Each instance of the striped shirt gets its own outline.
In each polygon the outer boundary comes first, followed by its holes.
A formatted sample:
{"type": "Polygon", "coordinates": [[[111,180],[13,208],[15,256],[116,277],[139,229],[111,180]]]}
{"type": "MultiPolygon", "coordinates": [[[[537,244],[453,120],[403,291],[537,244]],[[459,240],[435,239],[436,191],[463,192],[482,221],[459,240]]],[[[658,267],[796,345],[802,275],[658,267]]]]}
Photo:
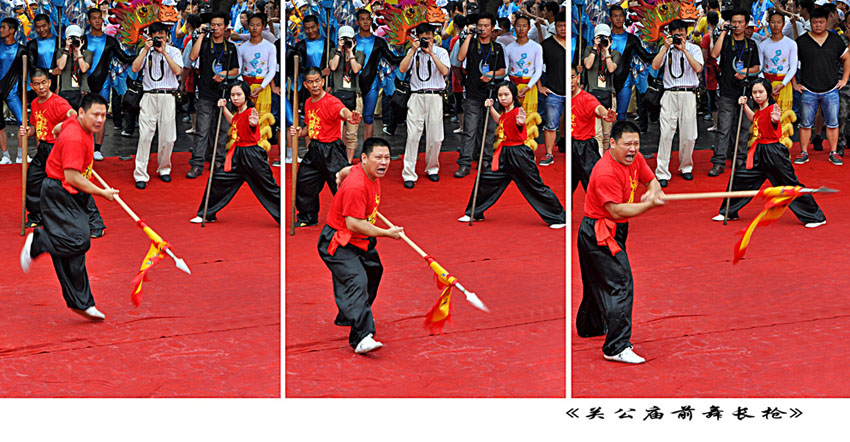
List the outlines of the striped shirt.
{"type": "MultiPolygon", "coordinates": [[[[445,78],[438,70],[431,56],[419,50],[414,56],[410,66],[410,76],[411,92],[426,90],[443,90],[447,87],[445,78]]],[[[432,43],[431,48],[439,61],[446,67],[450,67],[450,62],[448,53],[444,48],[437,46],[432,43]]]]}
{"type": "MultiPolygon", "coordinates": [[[[146,55],[141,69],[143,90],[148,91],[165,89],[172,90],[177,90],[179,86],[177,77],[171,69],[164,56],[158,52],[152,47],[150,52],[146,55]]],[[[182,69],[183,65],[183,56],[178,48],[166,44],[165,49],[170,58],[182,69]]]]}
{"type": "MultiPolygon", "coordinates": [[[[699,75],[693,70],[684,53],[672,46],[668,50],[664,57],[661,68],[663,73],[663,84],[665,89],[680,87],[695,88],[699,86],[699,75]]],[[[695,60],[700,64],[704,64],[701,47],[686,41],[686,49],[695,60]]]]}

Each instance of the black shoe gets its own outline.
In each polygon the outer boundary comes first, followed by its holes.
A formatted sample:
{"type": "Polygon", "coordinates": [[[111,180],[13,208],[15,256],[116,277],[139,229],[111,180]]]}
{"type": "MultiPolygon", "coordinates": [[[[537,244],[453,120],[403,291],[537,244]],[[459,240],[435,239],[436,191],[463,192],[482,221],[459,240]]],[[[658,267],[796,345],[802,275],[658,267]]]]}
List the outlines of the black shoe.
{"type": "Polygon", "coordinates": [[[132,132],[129,132],[125,130],[120,133],[120,134],[122,137],[129,138],[133,136],[132,132]]]}
{"type": "Polygon", "coordinates": [[[106,229],[92,229],[90,235],[91,238],[95,238],[96,239],[102,237],[104,234],[104,230],[106,229]]]}
{"type": "Polygon", "coordinates": [[[193,166],[189,172],[187,173],[186,177],[190,179],[194,179],[197,178],[202,175],[203,171],[201,167],[193,166]]]}
{"type": "Polygon", "coordinates": [[[722,165],[718,164],[714,164],[708,173],[709,176],[714,177],[718,176],[724,172],[725,167],[722,165]]]}
{"type": "Polygon", "coordinates": [[[429,174],[427,178],[433,182],[438,182],[439,180],[439,175],[437,174],[429,174]]]}
{"type": "Polygon", "coordinates": [[[300,228],[303,227],[308,227],[317,225],[319,223],[316,221],[307,221],[297,220],[296,223],[296,227],[300,228]]]}
{"type": "Polygon", "coordinates": [[[408,189],[410,189],[414,188],[415,182],[413,181],[404,181],[404,187],[408,189]]]}
{"type": "Polygon", "coordinates": [[[470,167],[468,166],[460,166],[456,172],[454,173],[454,177],[457,178],[463,178],[468,175],[469,175],[470,171],[470,167]]]}
{"type": "Polygon", "coordinates": [[[141,190],[146,188],[146,182],[142,181],[136,181],[135,186],[136,188],[141,190]]]}
{"type": "Polygon", "coordinates": [[[345,327],[349,326],[349,327],[353,325],[353,323],[352,323],[345,318],[339,314],[338,314],[333,323],[338,326],[345,327]]]}
{"type": "Polygon", "coordinates": [[[25,225],[25,228],[35,228],[40,226],[40,222],[29,220],[28,220],[25,225]]]}
{"type": "Polygon", "coordinates": [[[658,181],[660,185],[662,188],[666,188],[668,185],[668,180],[664,179],[658,179],[658,181]]]}
{"type": "Polygon", "coordinates": [[[167,183],[171,182],[171,178],[170,175],[166,174],[167,175],[160,175],[159,177],[162,181],[167,183]]]}
{"type": "Polygon", "coordinates": [[[684,172],[683,174],[682,172],[682,178],[689,181],[694,179],[692,173],[688,172],[684,172]]]}

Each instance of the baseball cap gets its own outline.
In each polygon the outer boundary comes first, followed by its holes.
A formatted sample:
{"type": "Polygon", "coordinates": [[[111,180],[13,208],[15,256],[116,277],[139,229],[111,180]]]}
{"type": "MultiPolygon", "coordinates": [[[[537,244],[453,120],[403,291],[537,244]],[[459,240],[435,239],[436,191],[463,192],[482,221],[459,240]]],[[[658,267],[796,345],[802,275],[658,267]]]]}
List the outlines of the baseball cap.
{"type": "Polygon", "coordinates": [[[756,23],[752,20],[751,19],[747,26],[748,27],[757,27],[756,23]]]}
{"type": "Polygon", "coordinates": [[[66,28],[66,36],[69,37],[75,36],[76,37],[82,37],[83,33],[83,31],[81,27],[77,25],[71,25],[66,28]]]}
{"type": "Polygon", "coordinates": [[[353,28],[349,26],[343,26],[339,29],[338,33],[339,37],[354,38],[355,34],[355,32],[353,28]]]}
{"type": "Polygon", "coordinates": [[[609,26],[605,24],[597,24],[594,30],[594,37],[601,36],[599,35],[611,36],[611,31],[609,26]]]}
{"type": "Polygon", "coordinates": [[[307,5],[307,1],[305,0],[298,0],[295,2],[296,8],[296,9],[300,9],[302,7],[307,5]]]}

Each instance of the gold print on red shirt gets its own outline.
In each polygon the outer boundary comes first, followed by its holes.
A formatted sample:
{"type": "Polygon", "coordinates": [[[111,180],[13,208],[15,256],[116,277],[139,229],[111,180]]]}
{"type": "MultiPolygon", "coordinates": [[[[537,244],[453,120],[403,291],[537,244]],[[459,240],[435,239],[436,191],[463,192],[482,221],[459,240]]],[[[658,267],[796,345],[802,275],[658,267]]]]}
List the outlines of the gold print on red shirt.
{"type": "Polygon", "coordinates": [[[372,224],[374,225],[376,223],[377,217],[378,208],[380,201],[380,195],[375,195],[375,206],[371,214],[367,217],[367,221],[372,224]]]}
{"type": "Polygon", "coordinates": [[[309,135],[313,139],[317,139],[319,135],[321,129],[319,116],[317,114],[319,110],[312,110],[307,112],[306,121],[308,125],[309,135]]]}
{"type": "Polygon", "coordinates": [[[48,134],[47,121],[46,117],[44,115],[45,111],[35,112],[35,121],[36,135],[39,140],[44,140],[48,134]]]}
{"type": "Polygon", "coordinates": [[[638,174],[638,170],[636,169],[634,173],[634,177],[629,177],[630,183],[630,187],[631,189],[629,198],[627,202],[628,203],[633,203],[634,201],[635,192],[637,188],[639,182],[637,178],[638,174]]]}
{"type": "Polygon", "coordinates": [[[89,179],[92,177],[93,171],[93,161],[82,173],[83,177],[87,178],[85,179],[89,179]]]}

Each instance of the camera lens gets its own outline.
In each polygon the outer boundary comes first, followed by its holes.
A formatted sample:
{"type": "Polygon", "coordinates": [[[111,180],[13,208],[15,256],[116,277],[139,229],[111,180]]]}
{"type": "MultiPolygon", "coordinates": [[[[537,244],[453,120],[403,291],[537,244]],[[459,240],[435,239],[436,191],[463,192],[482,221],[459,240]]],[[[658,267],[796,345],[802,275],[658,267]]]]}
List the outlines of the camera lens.
{"type": "Polygon", "coordinates": [[[349,49],[352,48],[353,45],[351,39],[347,38],[344,38],[343,40],[343,44],[345,48],[349,49]]]}

